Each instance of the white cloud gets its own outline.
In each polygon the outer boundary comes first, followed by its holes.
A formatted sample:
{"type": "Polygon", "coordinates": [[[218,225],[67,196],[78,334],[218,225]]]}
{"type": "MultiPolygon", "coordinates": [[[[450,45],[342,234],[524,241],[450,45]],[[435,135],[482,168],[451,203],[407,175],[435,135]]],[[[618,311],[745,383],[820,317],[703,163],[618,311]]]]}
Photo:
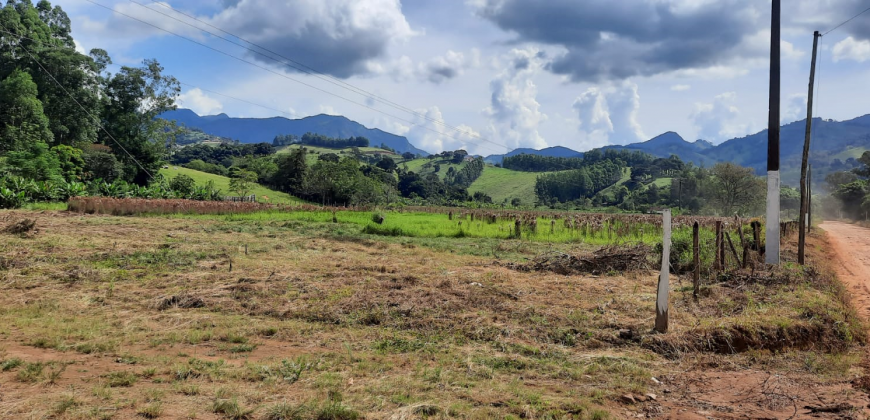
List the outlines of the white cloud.
{"type": "Polygon", "coordinates": [[[750,129],[749,124],[742,119],[740,111],[735,105],[737,97],[736,92],[726,92],[715,97],[712,103],[697,103],[694,111],[690,117],[694,125],[698,130],[698,136],[702,139],[714,142],[720,142],[747,133],[750,129]]]}
{"type": "Polygon", "coordinates": [[[488,129],[491,139],[512,149],[520,147],[543,148],[548,145],[539,132],[537,127],[548,118],[541,110],[537,98],[537,88],[532,77],[542,69],[542,57],[536,48],[527,49],[515,49],[510,52],[510,61],[507,67],[490,82],[491,96],[490,106],[484,109],[484,114],[489,117],[490,123],[488,129]]]}
{"type": "Polygon", "coordinates": [[[620,84],[610,86],[603,88],[590,88],[575,100],[573,107],[578,116],[580,123],[579,129],[583,148],[599,147],[608,144],[627,144],[648,139],[637,119],[640,106],[640,98],[637,84],[626,80],[620,84]]]}
{"type": "Polygon", "coordinates": [[[320,114],[333,115],[341,115],[335,110],[333,106],[327,105],[320,105],[319,108],[319,112],[320,114]]]}
{"type": "Polygon", "coordinates": [[[866,40],[857,40],[851,36],[835,44],[833,51],[833,58],[835,62],[843,60],[852,60],[862,62],[870,60],[870,41],[866,40]]]}
{"type": "Polygon", "coordinates": [[[457,130],[446,127],[441,110],[436,105],[425,109],[416,110],[420,115],[416,116],[413,126],[407,131],[406,136],[413,145],[424,150],[437,153],[441,151],[463,149],[472,154],[486,155],[496,153],[505,153],[494,146],[486,144],[480,138],[480,134],[471,127],[463,124],[456,126],[457,130]]]}
{"type": "Polygon", "coordinates": [[[806,118],[807,108],[807,95],[798,93],[789,96],[784,103],[784,108],[782,112],[782,123],[787,124],[792,122],[801,120],[806,118]]]}
{"type": "Polygon", "coordinates": [[[679,85],[674,85],[669,89],[676,92],[687,91],[691,89],[691,85],[683,84],[677,84],[679,85]]]}
{"type": "Polygon", "coordinates": [[[199,88],[193,88],[182,94],[177,98],[177,105],[180,107],[191,109],[199,115],[213,115],[221,112],[223,108],[222,103],[216,99],[208,96],[199,88]]]}
{"type": "Polygon", "coordinates": [[[83,54],[88,54],[87,50],[86,50],[83,46],[78,40],[74,40],[75,50],[80,53],[83,54]]]}

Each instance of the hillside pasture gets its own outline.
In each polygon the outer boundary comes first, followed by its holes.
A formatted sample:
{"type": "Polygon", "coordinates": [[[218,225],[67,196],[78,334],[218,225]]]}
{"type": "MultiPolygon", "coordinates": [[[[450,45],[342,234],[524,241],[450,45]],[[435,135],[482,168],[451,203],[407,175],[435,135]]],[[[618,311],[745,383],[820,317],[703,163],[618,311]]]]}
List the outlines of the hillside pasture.
{"type": "Polygon", "coordinates": [[[487,194],[492,198],[494,203],[503,203],[506,199],[509,204],[513,198],[520,198],[522,206],[534,206],[536,201],[535,190],[535,182],[540,173],[522,172],[496,167],[488,164],[484,169],[482,174],[468,189],[469,193],[482,192],[487,194]]]}
{"type": "MultiPolygon", "coordinates": [[[[170,165],[168,169],[161,169],[160,174],[170,180],[181,174],[189,176],[199,185],[204,185],[210,181],[214,183],[215,187],[221,190],[225,196],[235,196],[237,193],[230,191],[230,179],[226,177],[185,168],[180,166],[170,165]]],[[[276,204],[299,204],[304,202],[304,201],[285,193],[272,190],[256,183],[250,193],[256,195],[258,202],[262,202],[276,204]]]]}

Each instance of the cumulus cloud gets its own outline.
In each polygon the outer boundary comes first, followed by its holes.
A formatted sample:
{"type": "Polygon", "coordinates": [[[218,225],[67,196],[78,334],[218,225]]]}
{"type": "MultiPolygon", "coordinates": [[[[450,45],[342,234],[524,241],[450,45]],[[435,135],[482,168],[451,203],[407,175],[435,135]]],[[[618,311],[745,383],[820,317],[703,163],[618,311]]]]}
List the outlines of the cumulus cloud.
{"type": "MultiPolygon", "coordinates": [[[[228,7],[210,19],[210,23],[264,47],[305,64],[319,71],[341,78],[367,73],[370,61],[384,57],[391,43],[406,40],[414,34],[403,14],[399,0],[301,0],[286,2],[277,2],[273,0],[247,0],[225,3],[228,7]]],[[[253,55],[257,60],[266,60],[258,55],[253,55]]]]}
{"type": "Polygon", "coordinates": [[[597,147],[609,144],[627,144],[648,139],[636,118],[640,107],[640,98],[637,84],[627,81],[618,85],[601,88],[594,87],[587,90],[574,101],[573,108],[579,117],[580,125],[581,141],[585,147],[597,147]]]}
{"type": "Polygon", "coordinates": [[[548,145],[538,131],[538,126],[548,118],[540,109],[540,105],[537,100],[537,88],[533,81],[533,76],[541,70],[543,56],[536,48],[527,49],[515,49],[510,52],[509,63],[490,83],[491,97],[490,106],[484,109],[484,113],[490,120],[488,130],[491,138],[511,149],[521,147],[542,148],[548,145]]]}
{"type": "Polygon", "coordinates": [[[449,50],[444,54],[433,57],[428,60],[415,63],[413,59],[405,55],[385,63],[379,62],[373,62],[368,65],[371,73],[380,75],[385,74],[390,76],[397,82],[403,83],[414,80],[436,84],[440,84],[460,76],[467,70],[481,66],[480,50],[472,49],[470,53],[466,53],[449,50]]]}
{"type": "Polygon", "coordinates": [[[806,118],[807,110],[807,95],[798,93],[799,94],[792,94],[784,101],[782,113],[782,123],[787,124],[792,122],[801,120],[806,118]]]}
{"type": "Polygon", "coordinates": [[[686,84],[677,84],[679,85],[674,85],[670,88],[671,90],[676,92],[687,91],[691,89],[691,86],[686,84]]]}
{"type": "MultiPolygon", "coordinates": [[[[563,47],[565,52],[548,63],[547,68],[554,73],[567,76],[574,82],[597,82],[686,71],[703,72],[707,69],[727,69],[729,74],[741,74],[739,70],[764,65],[769,49],[770,3],[753,0],[641,0],[630,1],[590,0],[580,2],[569,0],[534,1],[516,0],[475,0],[470,3],[479,15],[515,36],[515,42],[532,42],[563,47]]],[[[789,0],[789,12],[783,14],[785,33],[807,33],[807,28],[817,29],[831,27],[866,7],[865,0],[789,0]]],[[[846,31],[858,40],[870,40],[870,20],[852,22],[846,31]]],[[[783,40],[782,53],[785,60],[802,58],[806,52],[783,40]]]]}
{"type": "Polygon", "coordinates": [[[715,142],[719,142],[725,140],[747,133],[750,127],[740,118],[741,112],[735,105],[737,97],[736,92],[728,92],[716,96],[711,103],[697,103],[694,111],[690,117],[694,125],[698,131],[698,136],[702,139],[715,142]]]}
{"type": "Polygon", "coordinates": [[[500,150],[490,150],[480,138],[480,134],[471,127],[464,124],[455,127],[459,130],[454,130],[444,126],[444,120],[441,110],[436,105],[428,108],[416,110],[418,114],[415,118],[413,126],[405,134],[412,144],[424,150],[437,153],[442,151],[463,149],[472,154],[481,154],[504,153],[500,150]]]}
{"type": "Polygon", "coordinates": [[[191,109],[199,115],[212,115],[222,112],[223,106],[221,102],[207,95],[200,88],[193,88],[179,95],[176,102],[179,107],[191,109]]]}
{"type": "Polygon", "coordinates": [[[172,7],[167,3],[161,2],[147,7],[132,3],[118,3],[112,7],[113,13],[107,20],[95,20],[88,16],[77,17],[75,29],[77,34],[80,33],[89,39],[98,40],[101,47],[109,45],[130,44],[155,36],[165,36],[170,35],[167,31],[185,36],[201,38],[202,34],[197,27],[205,28],[205,26],[194,21],[189,21],[193,27],[173,18],[172,7]]]}
{"type": "Polygon", "coordinates": [[[548,67],[553,73],[568,75],[573,81],[598,81],[608,79],[625,79],[635,76],[648,76],[685,68],[701,68],[716,65],[735,55],[745,37],[752,33],[759,14],[747,0],[703,1],[682,0],[667,2],[656,0],[641,0],[629,2],[614,2],[610,0],[528,2],[520,0],[484,0],[478,9],[478,14],[506,30],[517,34],[520,41],[532,41],[562,46],[568,51],[550,63],[548,67]]]}
{"type": "Polygon", "coordinates": [[[837,43],[833,48],[833,58],[835,62],[843,60],[852,60],[862,62],[870,60],[870,41],[866,40],[857,40],[851,36],[837,43]]]}

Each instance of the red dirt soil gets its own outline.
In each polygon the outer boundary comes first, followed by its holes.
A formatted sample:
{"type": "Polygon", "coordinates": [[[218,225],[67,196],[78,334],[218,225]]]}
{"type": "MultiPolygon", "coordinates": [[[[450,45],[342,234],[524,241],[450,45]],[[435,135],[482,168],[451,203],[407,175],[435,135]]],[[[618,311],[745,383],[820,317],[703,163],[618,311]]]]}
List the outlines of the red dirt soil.
{"type": "Polygon", "coordinates": [[[819,227],[828,233],[828,239],[837,260],[834,266],[840,280],[847,285],[852,295],[854,306],[865,319],[870,319],[870,267],[870,229],[851,224],[830,221],[822,223],[819,227]]]}

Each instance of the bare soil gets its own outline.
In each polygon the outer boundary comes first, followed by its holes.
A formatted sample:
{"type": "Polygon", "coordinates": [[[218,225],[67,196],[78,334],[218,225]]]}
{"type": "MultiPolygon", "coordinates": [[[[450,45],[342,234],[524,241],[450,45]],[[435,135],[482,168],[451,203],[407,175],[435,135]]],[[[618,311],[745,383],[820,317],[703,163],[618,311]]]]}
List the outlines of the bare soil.
{"type": "Polygon", "coordinates": [[[833,221],[823,222],[819,227],[828,233],[828,240],[831,246],[831,252],[836,261],[835,269],[840,280],[846,284],[852,295],[853,303],[861,315],[866,319],[870,319],[870,278],[870,229],[862,227],[857,225],[833,221]]]}

